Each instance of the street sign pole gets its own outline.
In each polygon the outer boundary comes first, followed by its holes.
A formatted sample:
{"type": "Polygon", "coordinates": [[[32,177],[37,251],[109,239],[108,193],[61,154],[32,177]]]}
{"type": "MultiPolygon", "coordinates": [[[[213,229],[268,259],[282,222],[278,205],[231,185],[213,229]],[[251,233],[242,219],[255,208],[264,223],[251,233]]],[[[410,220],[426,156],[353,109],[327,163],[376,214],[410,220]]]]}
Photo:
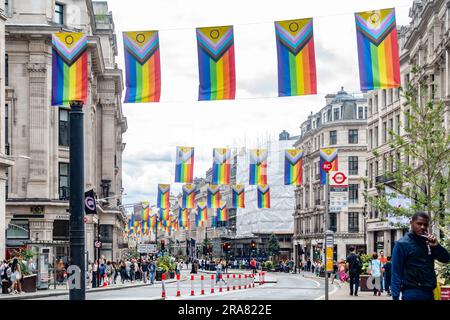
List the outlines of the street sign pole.
{"type": "Polygon", "coordinates": [[[326,174],[325,195],[325,202],[324,223],[324,249],[325,269],[325,273],[324,271],[325,279],[325,300],[329,300],[329,286],[327,267],[327,233],[328,229],[329,205],[329,172],[327,169],[326,174]]]}
{"type": "Polygon", "coordinates": [[[83,112],[82,108],[84,104],[80,101],[71,101],[70,106],[70,190],[69,208],[70,216],[70,223],[69,227],[70,233],[70,265],[79,267],[80,273],[80,288],[69,288],[69,300],[85,300],[85,259],[84,255],[85,251],[85,235],[84,212],[84,147],[83,112]]]}

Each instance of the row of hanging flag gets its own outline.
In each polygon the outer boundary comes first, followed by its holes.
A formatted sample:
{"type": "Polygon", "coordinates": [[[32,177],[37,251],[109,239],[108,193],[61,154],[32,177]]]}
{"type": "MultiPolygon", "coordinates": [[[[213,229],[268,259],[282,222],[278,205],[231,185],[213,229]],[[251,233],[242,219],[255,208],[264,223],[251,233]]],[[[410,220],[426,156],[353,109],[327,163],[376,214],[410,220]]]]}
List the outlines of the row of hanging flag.
{"type": "MultiPolygon", "coordinates": [[[[142,236],[147,236],[159,230],[168,233],[172,231],[185,230],[190,230],[190,217],[191,209],[178,207],[178,215],[170,214],[169,209],[160,209],[158,213],[150,214],[148,203],[141,205],[137,205],[126,226],[125,232],[127,236],[137,235],[142,236]]],[[[204,228],[208,219],[208,208],[205,203],[199,202],[197,208],[195,215],[195,225],[199,228],[204,228]]],[[[220,207],[216,209],[216,214],[211,218],[212,223],[211,227],[218,227],[228,220],[228,215],[226,203],[221,203],[220,207]]]]}
{"type": "MultiPolygon", "coordinates": [[[[232,151],[230,148],[214,148],[213,153],[212,176],[211,185],[229,185],[231,182],[231,173],[232,151]]],[[[268,170],[268,149],[249,149],[249,185],[268,185],[268,180],[267,174],[268,170]]],[[[299,149],[286,149],[284,152],[284,185],[302,185],[302,179],[303,171],[302,167],[303,161],[303,150],[299,149]]],[[[194,177],[193,173],[194,167],[194,147],[176,147],[176,154],[175,177],[175,183],[192,183],[194,177]]],[[[330,161],[333,165],[333,171],[337,170],[338,163],[337,156],[337,148],[320,148],[320,157],[321,161],[330,161]]],[[[322,184],[325,184],[325,171],[321,170],[321,178],[322,184]]],[[[168,199],[161,199],[161,202],[170,201],[168,199]]],[[[194,188],[189,185],[185,188],[194,188]]],[[[163,186],[170,187],[168,184],[163,186]]]]}
{"type": "MultiPolygon", "coordinates": [[[[360,83],[361,91],[400,87],[400,76],[399,51],[395,13],[395,8],[355,13],[360,83]]],[[[278,67],[278,93],[279,97],[317,94],[316,66],[313,30],[313,18],[275,21],[275,27],[278,67]]],[[[233,26],[196,28],[198,55],[199,84],[198,101],[235,99],[236,87],[235,56],[233,26]]],[[[159,37],[158,31],[135,31],[122,33],[125,55],[126,83],[125,103],[159,102],[161,93],[161,75],[159,37]]],[[[66,105],[72,100],[80,100],[86,103],[87,93],[87,37],[81,33],[57,33],[53,35],[52,101],[52,105],[66,105]]]]}

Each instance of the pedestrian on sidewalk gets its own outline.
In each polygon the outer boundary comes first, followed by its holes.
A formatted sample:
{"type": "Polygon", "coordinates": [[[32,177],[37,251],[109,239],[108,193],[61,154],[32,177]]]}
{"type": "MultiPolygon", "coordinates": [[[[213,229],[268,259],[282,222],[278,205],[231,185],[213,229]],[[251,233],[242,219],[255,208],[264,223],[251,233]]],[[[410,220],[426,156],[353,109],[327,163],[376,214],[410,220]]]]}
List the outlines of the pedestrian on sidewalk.
{"type": "Polygon", "coordinates": [[[416,212],[413,216],[410,222],[411,230],[395,244],[392,256],[392,266],[391,287],[390,289],[393,300],[399,300],[401,292],[402,296],[402,300],[434,300],[433,290],[435,289],[437,284],[434,263],[437,260],[442,263],[448,263],[450,260],[450,255],[448,251],[439,244],[436,237],[428,232],[430,220],[430,216],[424,212],[416,212]]]}
{"type": "Polygon", "coordinates": [[[356,247],[352,246],[348,249],[350,250],[350,254],[347,256],[346,261],[346,269],[348,270],[350,281],[350,295],[358,296],[358,290],[359,286],[360,274],[362,270],[362,261],[361,257],[357,254],[355,252],[355,248],[356,247]]]}
{"type": "Polygon", "coordinates": [[[389,256],[386,258],[386,262],[383,266],[383,271],[384,281],[385,287],[384,287],[386,291],[388,296],[392,295],[390,293],[391,275],[392,266],[391,261],[391,256],[389,256]]]}
{"type": "Polygon", "coordinates": [[[156,262],[153,260],[151,260],[148,267],[149,271],[149,277],[150,282],[153,286],[154,283],[155,277],[156,266],[156,262]]]}
{"type": "Polygon", "coordinates": [[[22,290],[21,286],[22,272],[19,262],[17,258],[14,258],[12,263],[11,270],[12,274],[11,275],[11,280],[13,284],[13,288],[12,288],[14,293],[19,294],[23,293],[22,290]]]}
{"type": "Polygon", "coordinates": [[[380,296],[382,291],[381,290],[382,269],[382,265],[380,261],[378,259],[378,254],[373,252],[372,256],[372,260],[369,265],[368,270],[368,271],[371,276],[372,280],[372,284],[374,285],[373,294],[375,297],[376,295],[380,296]]]}

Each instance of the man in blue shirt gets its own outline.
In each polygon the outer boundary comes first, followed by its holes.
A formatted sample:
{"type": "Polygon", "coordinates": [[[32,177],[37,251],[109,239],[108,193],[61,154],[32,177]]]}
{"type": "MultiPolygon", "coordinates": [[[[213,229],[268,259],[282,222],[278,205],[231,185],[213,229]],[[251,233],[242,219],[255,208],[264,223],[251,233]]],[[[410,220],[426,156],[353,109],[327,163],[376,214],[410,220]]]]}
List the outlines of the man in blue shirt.
{"type": "Polygon", "coordinates": [[[436,276],[434,268],[434,261],[437,260],[443,263],[448,263],[450,260],[450,255],[448,251],[440,245],[434,235],[428,234],[428,230],[430,218],[428,214],[424,212],[418,212],[413,215],[410,224],[412,229],[406,235],[396,242],[392,256],[391,293],[393,300],[399,300],[401,291],[403,300],[434,300],[433,291],[436,286],[436,276]]]}

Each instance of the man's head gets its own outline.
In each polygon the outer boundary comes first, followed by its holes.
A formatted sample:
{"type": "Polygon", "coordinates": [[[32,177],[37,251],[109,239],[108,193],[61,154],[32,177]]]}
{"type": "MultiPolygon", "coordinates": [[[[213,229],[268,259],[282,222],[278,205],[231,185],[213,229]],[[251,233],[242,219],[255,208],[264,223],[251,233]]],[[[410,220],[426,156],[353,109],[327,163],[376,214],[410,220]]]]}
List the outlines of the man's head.
{"type": "Polygon", "coordinates": [[[384,251],[380,251],[380,257],[384,257],[384,251]]]}
{"type": "Polygon", "coordinates": [[[411,226],[411,230],[414,234],[419,235],[427,234],[430,220],[430,216],[427,213],[423,212],[416,212],[412,217],[410,223],[411,226]]]}
{"type": "Polygon", "coordinates": [[[355,252],[355,247],[351,246],[349,249],[350,252],[355,252]]]}

